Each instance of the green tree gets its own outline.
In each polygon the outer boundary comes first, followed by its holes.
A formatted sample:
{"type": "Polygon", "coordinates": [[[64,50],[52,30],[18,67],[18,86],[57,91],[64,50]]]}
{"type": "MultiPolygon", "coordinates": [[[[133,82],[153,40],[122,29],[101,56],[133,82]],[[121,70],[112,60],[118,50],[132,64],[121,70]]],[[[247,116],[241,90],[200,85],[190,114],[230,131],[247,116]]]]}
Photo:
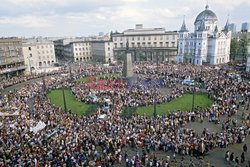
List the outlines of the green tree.
{"type": "Polygon", "coordinates": [[[186,53],[184,53],[183,58],[184,63],[188,63],[188,54],[186,53]]]}
{"type": "Polygon", "coordinates": [[[242,57],[242,61],[244,61],[245,62],[247,58],[248,50],[248,37],[246,33],[245,32],[239,42],[240,52],[240,54],[238,54],[242,57]]]}
{"type": "Polygon", "coordinates": [[[124,59],[124,54],[122,53],[118,53],[116,57],[117,61],[123,61],[124,59]]]}
{"type": "Polygon", "coordinates": [[[231,60],[235,60],[235,59],[239,52],[239,41],[235,38],[234,37],[231,41],[230,52],[230,58],[231,60]]]}
{"type": "Polygon", "coordinates": [[[146,55],[142,53],[139,53],[139,60],[142,61],[146,61],[146,55]]]}

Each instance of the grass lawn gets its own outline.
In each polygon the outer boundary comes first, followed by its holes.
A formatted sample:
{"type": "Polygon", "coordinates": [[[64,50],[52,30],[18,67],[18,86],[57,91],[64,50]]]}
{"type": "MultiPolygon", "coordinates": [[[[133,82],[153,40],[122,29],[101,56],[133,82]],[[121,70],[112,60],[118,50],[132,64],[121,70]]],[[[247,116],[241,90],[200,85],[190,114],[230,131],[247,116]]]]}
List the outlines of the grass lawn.
{"type": "MultiPolygon", "coordinates": [[[[88,110],[91,105],[80,102],[76,100],[75,96],[71,93],[69,89],[65,89],[65,95],[67,110],[72,110],[70,111],[79,115],[81,115],[85,114],[87,110],[88,110]]],[[[57,107],[61,107],[63,110],[64,108],[63,96],[62,89],[57,89],[59,90],[53,90],[48,93],[47,96],[50,99],[51,103],[55,104],[57,107]]]]}
{"type": "Polygon", "coordinates": [[[84,77],[76,80],[75,82],[79,83],[80,82],[84,82],[84,84],[87,80],[87,77],[96,77],[96,79],[98,79],[102,77],[109,78],[113,78],[113,77],[117,78],[121,77],[121,73],[108,73],[104,74],[99,74],[97,75],[84,77]]]}
{"type": "MultiPolygon", "coordinates": [[[[165,115],[169,113],[169,112],[173,110],[190,111],[192,110],[192,105],[193,95],[191,94],[184,94],[182,97],[175,99],[167,103],[161,104],[157,104],[156,107],[156,111],[157,115],[165,115]]],[[[204,108],[206,108],[213,104],[213,100],[209,99],[207,95],[208,94],[195,94],[195,102],[194,106],[196,107],[198,106],[204,108]]],[[[139,107],[137,108],[137,112],[139,115],[143,115],[152,116],[154,112],[154,107],[153,105],[151,106],[139,107]]]]}

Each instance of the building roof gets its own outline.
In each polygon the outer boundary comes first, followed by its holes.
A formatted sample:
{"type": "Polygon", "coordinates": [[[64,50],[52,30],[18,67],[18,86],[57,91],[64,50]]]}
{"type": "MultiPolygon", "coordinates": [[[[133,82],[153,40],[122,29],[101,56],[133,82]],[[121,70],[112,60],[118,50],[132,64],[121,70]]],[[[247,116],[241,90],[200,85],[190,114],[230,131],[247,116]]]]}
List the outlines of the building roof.
{"type": "Polygon", "coordinates": [[[180,32],[188,32],[188,30],[185,23],[185,19],[183,19],[183,22],[181,27],[180,32]]]}
{"type": "Polygon", "coordinates": [[[212,22],[218,21],[216,14],[212,11],[208,9],[209,7],[210,6],[206,5],[205,10],[200,13],[197,17],[195,21],[195,25],[197,22],[209,21],[213,21],[212,22]]]}

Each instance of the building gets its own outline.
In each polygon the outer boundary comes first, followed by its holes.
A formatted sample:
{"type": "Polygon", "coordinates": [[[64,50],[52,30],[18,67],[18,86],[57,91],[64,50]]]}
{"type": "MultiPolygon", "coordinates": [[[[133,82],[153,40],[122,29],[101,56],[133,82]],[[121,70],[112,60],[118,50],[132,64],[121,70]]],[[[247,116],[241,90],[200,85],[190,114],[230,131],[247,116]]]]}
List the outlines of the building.
{"type": "Polygon", "coordinates": [[[244,32],[249,32],[250,30],[250,23],[249,23],[245,22],[247,23],[242,23],[241,31],[244,32]]]}
{"type": "Polygon", "coordinates": [[[14,75],[18,75],[23,72],[26,68],[26,67],[24,64],[24,60],[22,50],[22,40],[14,37],[12,38],[0,38],[0,75],[5,77],[9,77],[14,75]]]}
{"type": "Polygon", "coordinates": [[[246,66],[246,71],[249,72],[250,72],[250,32],[248,32],[248,54],[246,66]]]}
{"type": "Polygon", "coordinates": [[[109,41],[92,41],[91,43],[92,47],[92,51],[93,61],[97,62],[106,63],[110,63],[114,61],[113,50],[113,42],[109,41]]]}
{"type": "Polygon", "coordinates": [[[72,57],[75,63],[76,62],[87,62],[91,60],[92,60],[92,56],[91,43],[90,41],[77,41],[69,43],[68,47],[67,45],[67,49],[66,56],[68,57],[72,57]]]}
{"type": "Polygon", "coordinates": [[[199,65],[206,64],[221,64],[229,62],[230,49],[231,37],[231,32],[228,27],[229,23],[228,20],[223,30],[221,32],[218,28],[217,24],[218,20],[216,15],[213,11],[209,10],[209,6],[207,5],[204,10],[198,15],[194,23],[195,28],[193,33],[189,33],[184,20],[179,33],[177,62],[181,63],[186,62],[199,65]]]}
{"type": "Polygon", "coordinates": [[[229,32],[230,31],[233,33],[237,32],[236,31],[236,24],[232,23],[228,25],[229,32]]]}
{"type": "Polygon", "coordinates": [[[65,63],[74,61],[72,45],[70,43],[79,41],[83,41],[86,39],[84,38],[73,38],[69,37],[67,38],[59,39],[54,41],[55,53],[57,59],[59,64],[63,64],[64,65],[65,63]]]}
{"type": "Polygon", "coordinates": [[[56,58],[54,49],[54,45],[53,41],[44,39],[33,39],[35,40],[30,40],[24,41],[23,46],[23,52],[25,64],[28,68],[25,70],[28,72],[35,72],[40,71],[40,70],[45,68],[54,67],[54,65],[56,62],[56,58]]]}
{"type": "Polygon", "coordinates": [[[125,55],[125,49],[128,42],[129,50],[132,54],[132,59],[133,61],[137,61],[141,59],[142,57],[144,60],[155,61],[157,60],[162,61],[166,61],[168,62],[175,61],[177,52],[177,43],[178,33],[173,31],[167,31],[163,28],[143,28],[143,24],[137,24],[135,28],[136,29],[130,29],[123,31],[125,32],[119,33],[117,32],[112,34],[112,40],[114,44],[114,57],[118,57],[120,55],[125,55]]]}

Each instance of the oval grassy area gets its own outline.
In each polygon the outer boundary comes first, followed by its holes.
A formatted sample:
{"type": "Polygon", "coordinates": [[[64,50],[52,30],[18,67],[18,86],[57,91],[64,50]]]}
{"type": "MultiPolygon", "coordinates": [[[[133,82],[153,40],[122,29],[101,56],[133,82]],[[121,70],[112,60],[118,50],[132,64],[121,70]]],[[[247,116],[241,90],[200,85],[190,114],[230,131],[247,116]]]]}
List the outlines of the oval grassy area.
{"type": "MultiPolygon", "coordinates": [[[[159,115],[165,115],[169,113],[171,111],[176,110],[187,111],[191,111],[192,109],[193,95],[191,94],[184,94],[182,97],[175,99],[167,103],[159,104],[156,105],[156,114],[159,115]]],[[[213,101],[212,99],[208,98],[208,95],[206,94],[195,93],[194,100],[195,101],[194,106],[197,107],[206,108],[212,105],[213,101]]],[[[154,105],[152,105],[148,106],[138,107],[136,111],[139,115],[153,116],[154,112],[154,105]]]]}
{"type": "MultiPolygon", "coordinates": [[[[73,95],[69,89],[64,89],[65,97],[66,102],[67,110],[78,115],[84,115],[88,111],[91,106],[90,104],[87,104],[76,100],[75,96],[73,95]]],[[[59,90],[52,90],[48,92],[47,97],[50,99],[51,103],[52,103],[58,107],[62,108],[64,111],[64,105],[62,89],[57,89],[59,90]]]]}

